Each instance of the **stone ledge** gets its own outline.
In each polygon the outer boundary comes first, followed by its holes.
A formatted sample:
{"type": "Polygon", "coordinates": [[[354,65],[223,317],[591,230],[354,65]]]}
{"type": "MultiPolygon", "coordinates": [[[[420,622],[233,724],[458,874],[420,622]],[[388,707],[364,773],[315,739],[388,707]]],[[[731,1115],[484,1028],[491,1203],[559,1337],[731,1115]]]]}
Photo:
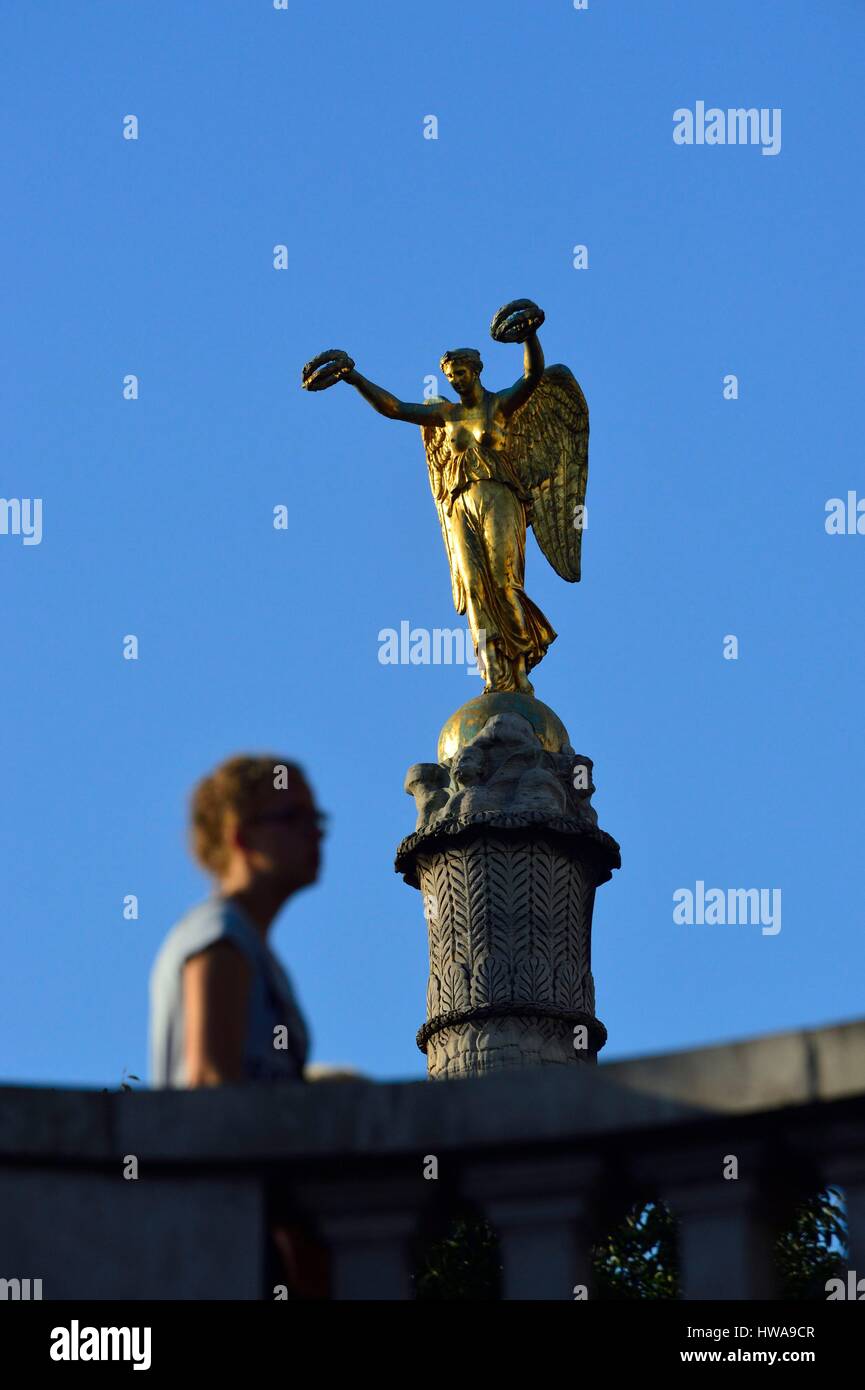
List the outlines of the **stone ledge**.
{"type": "Polygon", "coordinates": [[[222,1088],[218,1091],[103,1093],[13,1086],[0,1089],[0,1162],[112,1164],[125,1152],[156,1163],[234,1163],[456,1151],[596,1138],[628,1131],[657,1130],[701,1119],[853,1097],[865,1093],[865,1020],[822,1029],[783,1033],[724,1045],[579,1068],[541,1068],[475,1080],[376,1083],[355,1081],[222,1088]]]}
{"type": "Polygon", "coordinates": [[[856,1020],[818,1029],[783,1032],[711,1046],[601,1064],[599,1069],[610,1079],[633,1091],[688,1103],[723,1113],[743,1113],[817,1101],[837,1100],[865,1093],[865,1020],[856,1020]]]}

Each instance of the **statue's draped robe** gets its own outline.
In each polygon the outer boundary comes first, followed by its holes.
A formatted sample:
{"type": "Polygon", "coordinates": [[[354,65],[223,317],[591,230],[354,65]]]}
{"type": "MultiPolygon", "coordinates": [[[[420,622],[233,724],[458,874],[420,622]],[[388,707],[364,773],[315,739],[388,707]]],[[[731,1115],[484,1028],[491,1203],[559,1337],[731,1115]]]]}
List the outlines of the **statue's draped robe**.
{"type": "Polygon", "coordinates": [[[439,476],[439,501],[444,509],[451,540],[452,562],[458,569],[466,597],[467,616],[477,650],[480,633],[487,642],[495,640],[498,652],[511,663],[524,655],[527,671],[539,663],[556,634],[549,621],[524,591],[526,529],[530,516],[531,498],[506,450],[494,449],[477,442],[462,450],[452,446],[439,476]]]}

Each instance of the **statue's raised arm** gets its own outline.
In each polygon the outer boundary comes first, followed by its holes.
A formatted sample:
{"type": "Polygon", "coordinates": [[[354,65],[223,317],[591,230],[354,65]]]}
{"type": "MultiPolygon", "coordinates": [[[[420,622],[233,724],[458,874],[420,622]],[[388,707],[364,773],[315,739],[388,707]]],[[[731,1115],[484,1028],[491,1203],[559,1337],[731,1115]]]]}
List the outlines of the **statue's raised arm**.
{"type": "Polygon", "coordinates": [[[544,355],[537,334],[537,329],[544,322],[544,314],[531,301],[521,300],[505,306],[494,316],[490,331],[494,340],[500,342],[524,342],[524,374],[513,386],[497,394],[504,418],[508,419],[527,402],[541,381],[544,373],[544,355]]]}

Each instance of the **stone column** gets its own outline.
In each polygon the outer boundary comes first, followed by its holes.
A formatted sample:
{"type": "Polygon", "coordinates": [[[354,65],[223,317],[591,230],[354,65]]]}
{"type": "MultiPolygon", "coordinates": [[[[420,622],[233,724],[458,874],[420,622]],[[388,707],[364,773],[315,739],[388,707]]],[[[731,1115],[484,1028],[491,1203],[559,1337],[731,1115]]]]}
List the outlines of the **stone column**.
{"type": "Polygon", "coordinates": [[[498,1236],[502,1263],[502,1298],[506,1300],[582,1301],[589,1296],[592,1284],[591,1251],[596,1236],[597,1194],[603,1165],[596,1159],[552,1156],[536,1159],[501,1159],[495,1163],[471,1165],[463,1177],[462,1190],[477,1201],[498,1236]]]}
{"type": "Polygon", "coordinates": [[[500,693],[473,699],[448,721],[439,740],[439,762],[411,767],[405,789],[416,798],[417,830],[400,844],[395,865],[409,884],[421,890],[429,935],[430,963],[426,1021],[417,1036],[432,1078],[470,1076],[527,1065],[593,1063],[607,1033],[595,1014],[594,984],[591,971],[591,928],[595,891],[620,863],[618,844],[599,828],[592,805],[592,762],[572,749],[565,729],[551,709],[528,696],[500,693]]]}
{"type": "Polygon", "coordinates": [[[296,1189],[307,1210],[314,1214],[331,1254],[331,1297],[335,1300],[408,1300],[414,1296],[412,1281],[412,1241],[417,1228],[422,1184],[416,1177],[408,1178],[393,1177],[387,1181],[375,1177],[300,1183],[296,1189]]]}
{"type": "Polygon", "coordinates": [[[785,1169],[777,1172],[765,1145],[738,1136],[731,1119],[726,1139],[715,1144],[703,1141],[690,1145],[685,1137],[674,1152],[660,1153],[633,1161],[632,1172],[651,1182],[659,1199],[666,1203],[680,1223],[678,1236],[682,1299],[706,1301],[766,1300],[778,1298],[778,1273],[775,1256],[776,1237],[795,1190],[785,1169]],[[742,1172],[740,1177],[724,1177],[725,1166],[734,1155],[742,1172]]]}
{"type": "Polygon", "coordinates": [[[748,1178],[725,1185],[717,1182],[670,1190],[667,1195],[670,1206],[681,1221],[680,1254],[682,1269],[682,1297],[687,1300],[765,1300],[777,1297],[777,1276],[773,1259],[775,1232],[766,1218],[766,1192],[748,1178]]]}

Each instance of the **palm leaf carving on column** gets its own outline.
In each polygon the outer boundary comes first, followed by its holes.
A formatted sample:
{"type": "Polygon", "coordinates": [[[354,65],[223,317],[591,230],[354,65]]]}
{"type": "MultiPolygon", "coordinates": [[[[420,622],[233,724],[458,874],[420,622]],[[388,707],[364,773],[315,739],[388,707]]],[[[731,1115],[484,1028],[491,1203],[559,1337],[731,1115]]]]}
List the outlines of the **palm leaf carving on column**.
{"type": "Polygon", "coordinates": [[[580,1008],[582,999],[582,972],[580,964],[580,936],[582,929],[580,898],[574,887],[574,874],[580,870],[573,862],[556,856],[551,926],[551,933],[555,978],[555,1001],[562,1008],[580,1008]]]}
{"type": "Polygon", "coordinates": [[[546,845],[542,843],[533,843],[528,846],[532,895],[531,901],[532,929],[531,953],[545,955],[551,970],[553,963],[549,926],[552,917],[554,894],[554,867],[552,857],[546,845]]]}
{"type": "Polygon", "coordinates": [[[441,983],[441,1008],[443,1013],[456,1012],[461,1012],[467,1009],[469,1004],[469,991],[465,968],[455,962],[451,961],[445,966],[441,983]]]}
{"type": "Polygon", "coordinates": [[[443,933],[443,923],[447,916],[449,889],[446,866],[441,857],[436,855],[419,857],[418,867],[420,883],[426,901],[435,900],[435,912],[428,913],[428,928],[431,971],[440,975],[442,963],[443,933]]]}
{"type": "Polygon", "coordinates": [[[426,1000],[427,1018],[437,1017],[440,1012],[440,999],[441,993],[439,977],[431,971],[429,977],[427,987],[426,1000]]]}
{"type": "Polygon", "coordinates": [[[489,860],[485,841],[479,841],[466,847],[466,878],[469,908],[468,958],[469,968],[474,976],[492,948],[491,937],[490,903],[487,891],[487,879],[489,860]]]}
{"type": "Polygon", "coordinates": [[[588,967],[586,917],[586,900],[587,890],[583,865],[574,861],[570,866],[569,881],[569,911],[573,925],[572,930],[572,940],[573,960],[582,979],[588,967]]]}
{"type": "Polygon", "coordinates": [[[515,998],[537,1003],[547,1003],[552,1001],[552,977],[548,962],[539,955],[535,954],[521,959],[515,973],[515,998]]]}
{"type": "Polygon", "coordinates": [[[472,1003],[474,1007],[482,1007],[499,1002],[510,997],[509,984],[509,972],[506,963],[493,953],[483,958],[478,964],[472,975],[472,986],[473,994],[472,1003]]]}
{"type": "MultiPolygon", "coordinates": [[[[512,974],[517,963],[531,954],[533,941],[531,863],[531,846],[526,842],[520,841],[513,844],[508,855],[505,847],[509,869],[508,879],[512,950],[512,974]]],[[[514,974],[514,987],[517,980],[514,974]]]]}
{"type": "Polygon", "coordinates": [[[551,910],[552,878],[549,853],[545,845],[529,842],[520,847],[527,869],[526,932],[521,939],[524,944],[518,955],[515,976],[515,997],[540,1002],[550,1002],[552,998],[552,959],[550,947],[549,919],[551,910]]]}
{"type": "Polygon", "coordinates": [[[448,896],[448,916],[446,929],[451,959],[467,962],[469,958],[469,924],[471,909],[469,879],[466,862],[466,851],[463,846],[446,851],[442,856],[447,868],[448,896]]]}
{"type": "Polygon", "coordinates": [[[509,853],[501,841],[491,837],[486,863],[486,886],[488,897],[488,936],[491,951],[507,971],[509,990],[512,977],[512,958],[514,946],[512,938],[512,905],[511,888],[512,876],[509,853]]]}

